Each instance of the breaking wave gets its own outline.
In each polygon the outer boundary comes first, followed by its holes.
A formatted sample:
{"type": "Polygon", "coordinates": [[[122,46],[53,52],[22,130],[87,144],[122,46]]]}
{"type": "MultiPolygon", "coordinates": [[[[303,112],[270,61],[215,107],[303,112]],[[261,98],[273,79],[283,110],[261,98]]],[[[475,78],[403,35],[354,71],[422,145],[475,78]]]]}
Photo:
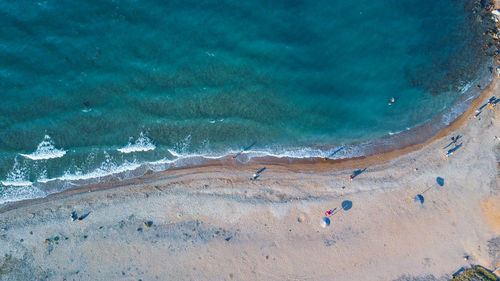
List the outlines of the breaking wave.
{"type": "Polygon", "coordinates": [[[116,150],[120,151],[118,152],[124,153],[128,153],[144,151],[150,151],[155,149],[157,147],[152,143],[151,139],[146,136],[141,132],[139,136],[135,142],[132,142],[132,137],[129,142],[126,146],[125,146],[116,150]]]}
{"type": "Polygon", "coordinates": [[[26,158],[28,158],[32,160],[40,160],[58,158],[63,157],[66,153],[66,151],[61,149],[57,149],[54,145],[54,143],[50,137],[49,135],[45,135],[43,140],[37,147],[36,151],[30,154],[19,154],[22,156],[26,158]]]}
{"type": "Polygon", "coordinates": [[[27,179],[27,173],[26,168],[20,165],[16,157],[15,160],[14,165],[13,167],[7,175],[5,180],[1,181],[2,185],[7,186],[13,186],[17,187],[24,186],[31,186],[32,182],[27,179]]]}

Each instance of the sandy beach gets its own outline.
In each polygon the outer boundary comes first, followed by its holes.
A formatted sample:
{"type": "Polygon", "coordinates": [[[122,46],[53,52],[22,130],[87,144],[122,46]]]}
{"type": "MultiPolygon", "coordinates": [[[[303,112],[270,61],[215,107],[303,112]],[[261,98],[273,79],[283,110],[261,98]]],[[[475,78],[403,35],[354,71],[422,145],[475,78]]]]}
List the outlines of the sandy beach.
{"type": "Polygon", "coordinates": [[[279,280],[402,281],[471,280],[466,275],[482,274],[488,281],[500,278],[500,0],[432,1],[367,1],[286,2],[276,1],[228,2],[208,1],[110,1],[83,3],[42,1],[31,5],[10,1],[0,4],[2,45],[0,67],[2,96],[0,120],[0,280],[279,280]]]}
{"type": "Polygon", "coordinates": [[[391,152],[364,158],[341,161],[305,161],[292,163],[266,163],[264,158],[245,165],[235,161],[215,161],[200,167],[172,170],[106,186],[92,186],[75,189],[43,198],[6,205],[0,209],[0,280],[238,280],[447,280],[461,268],[476,264],[494,270],[500,266],[500,202],[499,177],[500,141],[494,136],[500,136],[499,110],[486,107],[478,118],[473,118],[476,109],[494,95],[498,95],[500,88],[496,79],[462,116],[426,143],[391,152]],[[445,156],[451,136],[458,136],[459,148],[451,155],[445,156]],[[329,228],[322,228],[319,223],[325,211],[334,209],[329,228]],[[78,216],[89,214],[82,221],[72,221],[70,216],[74,210],[78,216]],[[253,174],[262,167],[267,167],[256,180],[250,180],[253,174]],[[414,198],[419,193],[424,197],[423,205],[415,204],[414,198]],[[366,169],[351,181],[348,177],[356,170],[366,169]],[[436,182],[438,177],[445,181],[442,186],[436,182]]]}

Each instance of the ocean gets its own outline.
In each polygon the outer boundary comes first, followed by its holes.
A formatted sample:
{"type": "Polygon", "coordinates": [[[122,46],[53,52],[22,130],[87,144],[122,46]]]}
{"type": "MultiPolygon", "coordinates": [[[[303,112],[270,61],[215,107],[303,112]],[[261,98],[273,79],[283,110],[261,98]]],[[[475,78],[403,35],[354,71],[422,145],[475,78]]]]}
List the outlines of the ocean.
{"type": "Polygon", "coordinates": [[[364,155],[363,144],[406,131],[452,112],[456,117],[460,112],[459,101],[467,100],[481,79],[488,75],[488,38],[470,0],[290,1],[217,1],[213,0],[181,1],[83,1],[55,0],[37,1],[18,0],[0,2],[0,203],[38,197],[79,185],[139,176],[150,170],[159,171],[178,166],[198,164],[209,159],[238,154],[237,161],[245,162],[256,156],[300,158],[317,157],[343,158],[364,155]]]}

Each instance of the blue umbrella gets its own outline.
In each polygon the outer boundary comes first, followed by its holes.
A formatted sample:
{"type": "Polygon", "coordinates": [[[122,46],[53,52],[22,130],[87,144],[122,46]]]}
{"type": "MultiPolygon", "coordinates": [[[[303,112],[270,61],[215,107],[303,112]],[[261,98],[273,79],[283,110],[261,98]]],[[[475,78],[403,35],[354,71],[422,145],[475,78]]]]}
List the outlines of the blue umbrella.
{"type": "Polygon", "coordinates": [[[419,205],[423,205],[424,201],[424,199],[423,195],[419,194],[417,194],[414,198],[414,200],[415,204],[419,205]]]}
{"type": "Polygon", "coordinates": [[[438,177],[437,176],[436,181],[439,186],[443,186],[444,184],[444,178],[438,177]]]}
{"type": "Polygon", "coordinates": [[[330,219],[326,217],[323,217],[321,220],[321,221],[320,225],[324,228],[328,227],[330,224],[330,219]]]}

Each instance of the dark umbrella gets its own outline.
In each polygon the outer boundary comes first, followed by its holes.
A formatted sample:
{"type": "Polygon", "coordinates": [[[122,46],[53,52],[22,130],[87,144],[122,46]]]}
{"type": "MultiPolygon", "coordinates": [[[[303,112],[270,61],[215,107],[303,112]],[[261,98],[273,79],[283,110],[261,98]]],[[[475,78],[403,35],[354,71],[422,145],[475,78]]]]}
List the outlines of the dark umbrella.
{"type": "Polygon", "coordinates": [[[444,178],[438,177],[437,176],[436,181],[439,186],[443,186],[444,184],[444,178]]]}
{"type": "Polygon", "coordinates": [[[323,217],[321,220],[320,225],[324,228],[328,227],[330,224],[330,219],[326,217],[323,217]]]}
{"type": "Polygon", "coordinates": [[[424,199],[423,195],[419,194],[417,194],[414,198],[414,200],[415,204],[419,205],[423,205],[424,201],[424,199]]]}
{"type": "Polygon", "coordinates": [[[352,201],[348,200],[344,200],[346,201],[343,201],[341,205],[342,205],[343,210],[347,211],[351,209],[353,204],[352,205],[352,201]]]}

